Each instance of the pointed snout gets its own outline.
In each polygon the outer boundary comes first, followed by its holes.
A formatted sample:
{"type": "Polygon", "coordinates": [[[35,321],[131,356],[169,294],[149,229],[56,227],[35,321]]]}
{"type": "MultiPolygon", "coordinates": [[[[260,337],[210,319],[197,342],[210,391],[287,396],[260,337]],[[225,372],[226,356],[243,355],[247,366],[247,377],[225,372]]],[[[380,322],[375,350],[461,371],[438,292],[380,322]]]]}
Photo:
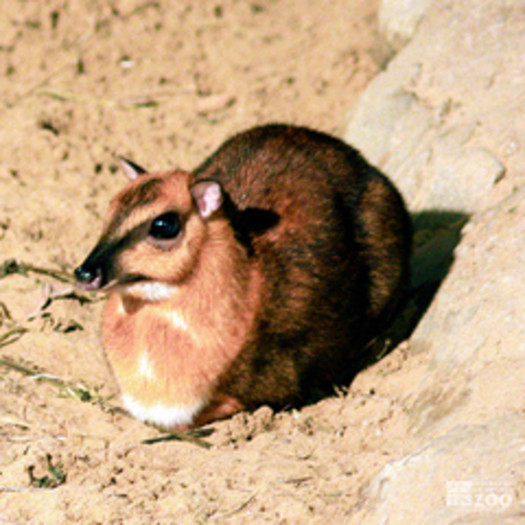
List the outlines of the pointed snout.
{"type": "Polygon", "coordinates": [[[102,287],[103,281],[103,272],[101,267],[93,265],[87,261],[75,269],[74,273],[78,286],[84,290],[93,291],[98,290],[102,287]]]}
{"type": "Polygon", "coordinates": [[[89,291],[108,291],[109,285],[115,284],[117,269],[115,266],[115,255],[123,244],[122,241],[114,242],[105,240],[101,240],[89,254],[82,264],[74,270],[74,275],[78,285],[81,289],[89,291]]]}

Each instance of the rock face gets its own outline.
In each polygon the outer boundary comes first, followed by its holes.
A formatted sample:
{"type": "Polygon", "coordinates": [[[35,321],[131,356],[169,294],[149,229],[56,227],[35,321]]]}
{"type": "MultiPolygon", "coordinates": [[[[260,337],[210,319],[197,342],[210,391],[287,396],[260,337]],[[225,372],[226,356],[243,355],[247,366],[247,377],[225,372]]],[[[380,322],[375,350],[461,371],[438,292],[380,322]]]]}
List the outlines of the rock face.
{"type": "Polygon", "coordinates": [[[394,524],[419,523],[440,525],[449,523],[504,524],[515,524],[523,522],[523,514],[519,509],[516,489],[522,481],[524,445],[522,417],[496,418],[483,425],[460,425],[444,435],[427,441],[421,447],[399,460],[389,463],[372,481],[365,492],[365,506],[350,523],[383,523],[394,524]]]}
{"type": "Polygon", "coordinates": [[[429,0],[382,0],[381,9],[379,15],[379,25],[382,35],[393,48],[398,49],[411,39],[414,34],[419,23],[429,4],[429,0]]]}
{"type": "MultiPolygon", "coordinates": [[[[413,38],[369,86],[348,118],[345,137],[383,170],[398,184],[416,218],[415,285],[439,277],[440,258],[445,256],[462,221],[471,218],[463,230],[449,270],[431,304],[412,335],[408,344],[424,353],[428,363],[416,387],[406,392],[403,404],[408,415],[407,434],[415,438],[413,451],[390,462],[363,488],[359,509],[351,523],[517,523],[525,514],[525,309],[525,71],[525,13],[521,2],[479,0],[438,2],[424,12],[413,38]],[[417,218],[432,214],[464,218],[430,228],[417,218]]],[[[388,27],[396,27],[391,14],[403,12],[405,0],[383,2],[382,20],[390,20],[388,27]]]]}
{"type": "Polygon", "coordinates": [[[348,118],[345,138],[363,152],[393,178],[400,187],[413,210],[437,208],[474,212],[493,203],[511,191],[512,187],[524,181],[525,147],[523,133],[525,128],[523,70],[525,16],[515,2],[505,1],[470,0],[441,2],[426,12],[413,39],[389,64],[386,71],[373,80],[348,118]]]}

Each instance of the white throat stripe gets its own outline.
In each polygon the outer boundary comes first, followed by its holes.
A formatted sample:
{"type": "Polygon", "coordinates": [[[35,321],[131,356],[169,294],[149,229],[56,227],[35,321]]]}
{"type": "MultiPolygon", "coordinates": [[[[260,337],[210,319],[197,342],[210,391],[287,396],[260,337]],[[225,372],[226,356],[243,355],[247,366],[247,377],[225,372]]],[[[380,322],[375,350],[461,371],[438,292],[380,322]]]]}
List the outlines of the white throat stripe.
{"type": "Polygon", "coordinates": [[[165,300],[171,298],[176,291],[178,287],[168,284],[155,281],[153,282],[137,283],[129,285],[126,285],[124,293],[128,294],[141,299],[155,302],[165,300]]]}

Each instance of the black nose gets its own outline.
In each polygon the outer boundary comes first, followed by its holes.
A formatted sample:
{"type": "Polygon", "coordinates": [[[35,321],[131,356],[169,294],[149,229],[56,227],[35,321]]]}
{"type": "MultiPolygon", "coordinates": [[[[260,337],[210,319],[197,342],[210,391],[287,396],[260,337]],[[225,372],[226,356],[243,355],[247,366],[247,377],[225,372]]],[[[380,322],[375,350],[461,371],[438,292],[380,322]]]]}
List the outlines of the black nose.
{"type": "Polygon", "coordinates": [[[93,281],[97,277],[97,273],[95,268],[84,265],[81,265],[75,269],[74,274],[77,281],[81,283],[89,283],[93,281]]]}
{"type": "Polygon", "coordinates": [[[74,273],[78,286],[82,289],[90,291],[95,291],[101,289],[104,285],[104,273],[101,267],[97,265],[90,264],[86,262],[75,269],[74,273]]]}

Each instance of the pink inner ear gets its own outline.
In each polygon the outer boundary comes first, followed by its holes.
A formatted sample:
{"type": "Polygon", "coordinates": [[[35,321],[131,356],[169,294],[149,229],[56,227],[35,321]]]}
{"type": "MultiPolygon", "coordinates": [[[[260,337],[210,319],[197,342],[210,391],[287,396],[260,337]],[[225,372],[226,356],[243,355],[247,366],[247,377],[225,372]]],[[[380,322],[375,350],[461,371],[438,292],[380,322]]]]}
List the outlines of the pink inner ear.
{"type": "Polygon", "coordinates": [[[197,205],[201,217],[205,219],[209,217],[221,207],[223,200],[222,190],[219,183],[212,181],[197,182],[191,189],[191,192],[197,205]]]}
{"type": "Polygon", "coordinates": [[[147,172],[145,169],[133,162],[123,157],[119,157],[120,164],[125,173],[131,180],[135,180],[139,176],[147,172]]]}

